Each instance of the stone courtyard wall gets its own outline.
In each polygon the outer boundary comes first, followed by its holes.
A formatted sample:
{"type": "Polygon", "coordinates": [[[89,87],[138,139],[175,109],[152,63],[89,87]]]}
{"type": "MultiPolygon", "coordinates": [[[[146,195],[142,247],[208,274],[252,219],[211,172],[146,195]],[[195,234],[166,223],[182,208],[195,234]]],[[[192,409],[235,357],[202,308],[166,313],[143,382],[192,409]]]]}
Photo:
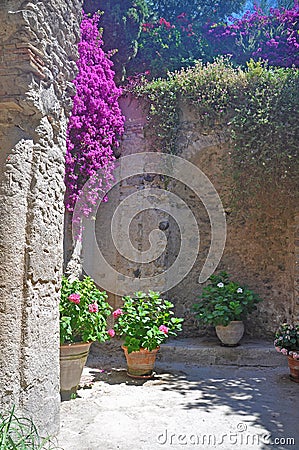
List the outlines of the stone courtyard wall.
{"type": "MultiPolygon", "coordinates": [[[[258,311],[248,317],[246,329],[249,335],[257,337],[272,337],[279,324],[283,321],[290,320],[298,320],[298,293],[295,288],[295,275],[296,265],[295,248],[298,242],[295,236],[295,228],[298,223],[298,213],[293,202],[288,202],[286,198],[280,191],[279,186],[275,186],[271,189],[262,186],[260,190],[245,203],[237,203],[232,191],[235,187],[232,177],[224,163],[223,157],[229,153],[230,148],[228,143],[223,142],[222,137],[212,131],[209,136],[202,134],[200,124],[193,111],[183,105],[182,109],[181,128],[179,142],[180,156],[189,160],[203,171],[209,178],[219,193],[226,213],[227,231],[227,237],[225,249],[217,270],[225,270],[237,281],[248,286],[260,295],[263,300],[258,307],[258,311]]],[[[207,225],[201,227],[203,236],[202,251],[199,255],[199,266],[195,265],[194,269],[186,279],[171,292],[176,302],[192,324],[192,318],[189,314],[189,307],[201,291],[202,287],[196,282],[203,258],[207,251],[205,245],[209,245],[209,231],[210,223],[201,205],[195,200],[193,207],[199,221],[203,221],[207,225]]]]}
{"type": "Polygon", "coordinates": [[[1,259],[0,280],[0,405],[2,411],[14,404],[21,413],[33,419],[43,434],[57,432],[59,425],[59,324],[58,301],[63,259],[64,191],[64,163],[66,123],[71,107],[71,96],[74,92],[71,81],[76,74],[77,43],[79,39],[79,24],[81,13],[81,2],[77,0],[50,0],[46,2],[34,1],[0,0],[0,210],[1,259]]]}
{"type": "MultiPolygon", "coordinates": [[[[223,165],[223,158],[230,150],[226,137],[212,130],[208,133],[203,133],[200,124],[193,111],[182,105],[180,133],[178,142],[179,156],[191,162],[207,175],[221,198],[226,215],[227,227],[227,237],[225,249],[218,268],[231,274],[233,279],[250,287],[262,297],[263,301],[256,312],[249,317],[246,326],[248,334],[257,337],[272,337],[277,325],[282,321],[298,318],[298,261],[295,257],[298,253],[298,213],[288,205],[278,189],[258,193],[249,203],[242,206],[236,206],[232,201],[233,179],[223,165]]],[[[151,230],[167,223],[164,231],[168,242],[167,251],[151,264],[137,264],[122,257],[116,250],[110,235],[110,224],[116,207],[129,195],[136,191],[155,186],[165,189],[165,181],[158,176],[154,177],[145,175],[124,180],[109,195],[109,202],[100,207],[96,227],[97,240],[107,261],[119,272],[118,282],[123,283],[121,274],[136,278],[161,273],[173,263],[178,254],[180,243],[180,233],[175,221],[163,212],[159,211],[144,212],[135,217],[131,224],[130,235],[133,245],[140,250],[147,250],[149,245],[148,237],[151,230]]],[[[211,241],[210,219],[204,206],[195,194],[183,184],[174,180],[167,180],[167,190],[175,193],[189,205],[198,223],[200,234],[200,247],[197,260],[189,274],[166,295],[176,304],[176,314],[185,317],[184,336],[195,336],[212,330],[199,329],[190,308],[200,294],[203,285],[199,284],[198,279],[209,250],[211,241]]],[[[150,151],[150,142],[147,137],[146,116],[142,104],[131,98],[123,98],[122,103],[123,112],[126,117],[126,129],[121,148],[121,156],[150,151]]],[[[93,274],[99,286],[104,275],[98,265],[92,246],[88,246],[83,258],[93,267],[93,274]]],[[[121,305],[121,297],[113,295],[111,301],[114,307],[121,305]]]]}

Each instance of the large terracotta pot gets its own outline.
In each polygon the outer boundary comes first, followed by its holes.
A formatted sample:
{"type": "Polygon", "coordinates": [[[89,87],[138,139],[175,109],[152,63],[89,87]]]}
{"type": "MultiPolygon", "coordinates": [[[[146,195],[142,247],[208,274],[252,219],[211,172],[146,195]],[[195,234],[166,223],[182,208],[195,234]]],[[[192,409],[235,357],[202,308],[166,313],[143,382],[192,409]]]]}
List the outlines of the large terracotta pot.
{"type": "Polygon", "coordinates": [[[142,348],[138,351],[135,351],[128,354],[128,350],[126,346],[122,346],[127,361],[128,375],[134,378],[149,378],[153,376],[153,371],[155,363],[157,353],[160,348],[160,346],[151,351],[142,348]]]}
{"type": "Polygon", "coordinates": [[[83,369],[87,359],[91,343],[84,343],[77,343],[62,345],[60,347],[60,385],[61,401],[70,400],[73,394],[76,394],[80,380],[83,369]]]}
{"type": "Polygon", "coordinates": [[[288,356],[288,363],[290,371],[290,378],[291,380],[296,382],[299,383],[299,360],[297,360],[293,358],[290,356],[288,356]]]}
{"type": "Polygon", "coordinates": [[[234,346],[238,345],[239,342],[243,336],[244,332],[244,325],[242,321],[231,321],[227,326],[223,326],[219,325],[215,327],[216,329],[216,333],[223,345],[228,346],[234,346]]]}

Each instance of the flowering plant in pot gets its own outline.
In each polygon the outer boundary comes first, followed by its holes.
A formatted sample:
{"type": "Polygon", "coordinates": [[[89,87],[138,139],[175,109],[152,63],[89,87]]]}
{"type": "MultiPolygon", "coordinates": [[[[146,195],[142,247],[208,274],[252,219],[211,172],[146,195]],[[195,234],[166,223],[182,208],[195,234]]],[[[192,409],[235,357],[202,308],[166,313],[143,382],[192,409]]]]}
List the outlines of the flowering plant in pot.
{"type": "Polygon", "coordinates": [[[107,293],[99,291],[91,277],[84,277],[83,280],[62,277],[61,298],[59,307],[60,315],[60,341],[61,345],[60,349],[61,387],[61,395],[62,399],[69,399],[71,395],[76,393],[81,374],[88,355],[90,346],[93,341],[98,341],[102,342],[110,338],[107,328],[107,319],[110,314],[112,309],[107,302],[107,293]]]}
{"type": "Polygon", "coordinates": [[[284,355],[288,356],[288,362],[290,370],[290,378],[294,381],[299,382],[299,324],[286,323],[282,323],[279,327],[275,335],[274,345],[276,350],[284,355]]]}
{"type": "Polygon", "coordinates": [[[61,299],[59,308],[60,314],[60,343],[63,344],[67,343],[86,342],[98,341],[102,342],[110,338],[107,332],[107,319],[111,312],[112,308],[107,302],[108,297],[106,292],[101,292],[96,286],[93,280],[89,277],[85,277],[81,280],[62,277],[61,299]]]}
{"type": "Polygon", "coordinates": [[[136,292],[133,297],[127,296],[123,297],[123,306],[112,313],[116,321],[113,331],[109,330],[111,335],[117,334],[124,337],[124,344],[122,348],[124,349],[128,365],[128,374],[132,376],[151,376],[156,354],[159,349],[161,344],[170,336],[176,336],[178,332],[182,330],[182,325],[183,319],[175,317],[172,310],[174,306],[170,301],[162,299],[159,292],[149,291],[148,293],[140,292],[136,292]],[[144,359],[139,368],[130,360],[134,358],[144,359]]]}
{"type": "Polygon", "coordinates": [[[244,333],[244,326],[243,321],[249,313],[253,312],[256,308],[256,304],[262,300],[252,291],[245,286],[241,286],[238,282],[232,281],[226,272],[223,271],[218,274],[210,276],[208,285],[204,287],[199,302],[194,304],[193,307],[196,317],[200,323],[215,326],[217,335],[224,345],[237,345],[244,333]]]}

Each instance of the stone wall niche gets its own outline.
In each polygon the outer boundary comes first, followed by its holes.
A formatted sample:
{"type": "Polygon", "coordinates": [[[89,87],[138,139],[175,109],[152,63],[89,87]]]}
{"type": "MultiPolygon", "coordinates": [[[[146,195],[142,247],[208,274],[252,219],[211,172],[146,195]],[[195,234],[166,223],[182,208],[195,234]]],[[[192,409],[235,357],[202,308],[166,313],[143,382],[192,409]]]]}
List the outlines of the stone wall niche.
{"type": "Polygon", "coordinates": [[[1,412],[14,405],[20,414],[33,419],[42,435],[57,433],[59,428],[59,323],[58,302],[63,259],[64,171],[65,137],[67,118],[70,112],[73,89],[71,81],[76,75],[77,44],[79,37],[81,1],[51,0],[46,2],[8,0],[0,2],[0,234],[0,401],[1,412]]]}

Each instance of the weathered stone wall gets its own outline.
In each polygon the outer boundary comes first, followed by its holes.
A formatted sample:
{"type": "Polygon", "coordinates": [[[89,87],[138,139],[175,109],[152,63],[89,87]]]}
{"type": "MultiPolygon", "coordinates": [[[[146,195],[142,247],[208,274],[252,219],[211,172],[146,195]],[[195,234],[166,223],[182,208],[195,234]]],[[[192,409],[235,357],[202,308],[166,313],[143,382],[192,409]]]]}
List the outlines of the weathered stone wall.
{"type": "Polygon", "coordinates": [[[1,349],[0,394],[1,411],[15,404],[20,411],[28,417],[32,417],[42,433],[56,433],[59,426],[59,328],[58,312],[59,292],[63,258],[63,217],[65,135],[67,118],[70,112],[73,89],[71,81],[75,76],[81,4],[80,0],[50,0],[46,2],[34,1],[7,0],[0,2],[0,206],[1,263],[0,278],[0,345],[1,349]]]}
{"type": "Polygon", "coordinates": [[[297,207],[294,212],[295,216],[293,232],[291,238],[294,243],[294,318],[298,323],[299,321],[299,211],[297,207]]]}
{"type": "MultiPolygon", "coordinates": [[[[227,228],[227,239],[224,254],[217,269],[226,270],[237,281],[248,286],[258,293],[264,300],[259,306],[258,311],[248,318],[247,333],[259,337],[272,336],[279,322],[298,316],[298,268],[295,264],[295,250],[298,254],[298,214],[295,223],[295,211],[290,207],[277,189],[265,192],[260,192],[247,204],[240,206],[233,203],[232,198],[233,181],[230,173],[224,167],[223,156],[228,154],[230,149],[224,135],[211,130],[210,134],[203,133],[199,122],[194,113],[182,105],[181,128],[179,139],[179,156],[191,162],[207,175],[219,194],[226,212],[227,228]]],[[[159,186],[162,190],[166,185],[161,177],[140,176],[123,181],[111,194],[108,201],[99,213],[96,229],[98,243],[101,247],[106,258],[120,274],[117,282],[122,283],[122,274],[134,277],[150,276],[165,271],[175,260],[178,254],[180,242],[180,231],[174,220],[162,212],[145,212],[136,216],[131,225],[130,234],[133,245],[144,252],[149,246],[148,238],[150,231],[160,226],[161,222],[168,223],[165,232],[168,242],[167,251],[153,263],[139,265],[120,256],[115,249],[113,242],[109,236],[111,220],[117,205],[125,198],[132,193],[150,186],[159,186]]],[[[184,332],[185,336],[196,335],[207,331],[199,329],[190,308],[200,294],[202,287],[198,282],[202,267],[207,257],[211,242],[211,226],[209,216],[202,202],[185,184],[174,180],[167,180],[167,190],[175,193],[188,204],[194,215],[198,224],[200,235],[200,247],[197,260],[189,274],[174,288],[168,293],[168,297],[176,304],[176,314],[185,317],[184,332]]],[[[131,99],[124,99],[122,105],[123,111],[126,117],[126,129],[121,148],[121,155],[150,151],[150,141],[146,138],[145,115],[142,106],[131,99]]],[[[92,249],[88,248],[85,254],[85,260],[91,258],[90,266],[97,268],[96,257],[92,257],[92,249]]],[[[100,285],[104,275],[99,266],[94,273],[96,281],[100,285]]],[[[116,297],[113,301],[114,306],[120,305],[120,299],[116,297]]]]}
{"type": "MultiPolygon", "coordinates": [[[[151,263],[146,265],[127,259],[116,250],[111,232],[112,219],[118,205],[131,194],[139,192],[147,187],[163,187],[164,183],[159,176],[147,176],[139,175],[128,178],[117,185],[108,193],[108,203],[102,203],[98,211],[95,229],[97,244],[107,263],[118,272],[116,283],[120,289],[124,283],[124,276],[128,277],[133,281],[128,284],[127,294],[131,294],[136,291],[135,282],[142,276],[150,277],[164,271],[166,255],[151,263]]],[[[150,145],[144,137],[144,130],[145,120],[142,108],[133,98],[122,98],[119,103],[126,118],[126,131],[123,137],[121,149],[121,155],[129,155],[150,151],[150,145]]],[[[130,237],[133,244],[138,250],[145,251],[149,246],[148,236],[151,230],[159,228],[159,224],[168,219],[168,215],[161,211],[146,210],[132,220],[130,228],[130,237]]],[[[99,263],[97,250],[92,236],[84,232],[82,251],[82,262],[83,268],[95,281],[101,288],[106,289],[107,275],[99,263]]],[[[121,303],[121,297],[110,292],[109,301],[113,308],[117,308],[121,303]]],[[[114,234],[116,239],[120,243],[124,223],[120,220],[118,232],[114,234]]],[[[125,217],[128,213],[125,207],[121,212],[125,217]]],[[[122,163],[121,159],[115,163],[122,168],[122,163]]]]}
{"type": "MultiPolygon", "coordinates": [[[[234,196],[232,191],[235,187],[231,174],[227,169],[223,157],[229,153],[230,149],[220,136],[213,132],[208,136],[202,134],[200,124],[193,111],[184,106],[182,110],[181,127],[181,133],[179,141],[180,156],[189,160],[203,171],[210,179],[220,195],[226,213],[227,229],[227,239],[224,254],[217,269],[227,271],[237,281],[250,287],[261,296],[263,302],[259,304],[257,312],[248,317],[247,330],[248,334],[261,337],[272,336],[280,322],[296,318],[296,292],[294,288],[295,276],[295,222],[296,212],[292,203],[274,185],[271,191],[268,186],[258,192],[245,203],[236,201],[242,192],[234,196]]],[[[203,220],[207,226],[201,225],[202,247],[199,257],[198,263],[187,278],[171,292],[176,303],[182,307],[182,311],[186,316],[190,325],[188,332],[192,334],[192,318],[189,311],[189,307],[200,293],[202,286],[198,285],[196,281],[209,246],[209,219],[205,222],[202,206],[195,200],[193,207],[199,221],[203,220]]],[[[188,202],[194,202],[191,197],[188,202]]],[[[182,189],[180,194],[184,196],[182,189]]]]}

